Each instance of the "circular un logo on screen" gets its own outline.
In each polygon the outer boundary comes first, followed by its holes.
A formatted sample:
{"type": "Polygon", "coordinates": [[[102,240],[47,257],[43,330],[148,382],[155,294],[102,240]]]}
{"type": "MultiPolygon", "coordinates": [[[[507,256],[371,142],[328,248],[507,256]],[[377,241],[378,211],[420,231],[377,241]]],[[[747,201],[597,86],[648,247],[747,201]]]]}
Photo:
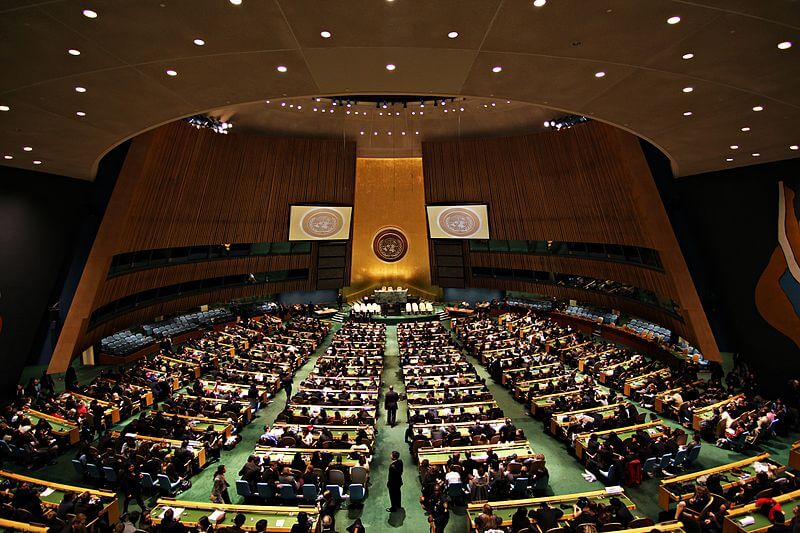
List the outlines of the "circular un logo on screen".
{"type": "Polygon", "coordinates": [[[389,263],[398,261],[404,257],[408,250],[408,242],[404,234],[399,229],[393,228],[381,230],[373,240],[373,250],[376,256],[383,261],[389,263]]]}
{"type": "Polygon", "coordinates": [[[312,210],[305,214],[301,222],[301,227],[304,233],[310,237],[319,239],[331,237],[341,231],[344,225],[344,221],[340,213],[332,209],[320,208],[312,210]]]}
{"type": "Polygon", "coordinates": [[[475,234],[480,228],[481,222],[477,215],[471,211],[463,208],[451,208],[443,211],[438,218],[440,228],[446,233],[454,237],[464,238],[475,234]]]}

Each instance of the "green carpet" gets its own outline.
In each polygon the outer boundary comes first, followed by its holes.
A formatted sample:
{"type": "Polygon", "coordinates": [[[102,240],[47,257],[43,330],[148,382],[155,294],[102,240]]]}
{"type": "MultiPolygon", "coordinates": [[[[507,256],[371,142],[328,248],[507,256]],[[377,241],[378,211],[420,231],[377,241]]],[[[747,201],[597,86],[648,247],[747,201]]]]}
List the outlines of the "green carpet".
{"type": "MultiPolygon", "coordinates": [[[[357,516],[361,518],[368,531],[428,531],[427,520],[419,504],[421,489],[416,468],[404,440],[407,418],[406,402],[402,402],[398,414],[398,424],[394,429],[385,425],[385,412],[379,411],[378,428],[371,470],[371,483],[368,496],[362,508],[342,509],[336,516],[337,529],[342,533],[357,516]],[[390,453],[398,450],[404,463],[403,510],[392,514],[385,511],[389,504],[386,480],[390,453]]],[[[509,391],[489,378],[487,371],[476,359],[468,357],[480,377],[485,379],[489,390],[506,415],[519,427],[523,429],[534,450],[544,454],[550,475],[550,494],[563,494],[600,489],[604,486],[598,482],[588,483],[581,476],[583,467],[567,450],[563,443],[545,434],[541,423],[530,416],[523,405],[515,401],[509,391]]],[[[233,504],[243,502],[235,492],[234,484],[239,470],[253,450],[265,424],[271,424],[283,408],[286,394],[280,391],[277,397],[241,432],[242,442],[233,450],[223,451],[220,463],[227,466],[233,504]]],[[[385,359],[381,385],[380,404],[390,384],[402,395],[404,387],[400,366],[396,326],[390,324],[386,331],[385,359]]],[[[54,465],[29,472],[18,465],[6,464],[5,468],[43,479],[76,485],[82,484],[70,462],[76,452],[74,448],[64,453],[54,465]]],[[[636,503],[640,514],[658,518],[657,489],[660,479],[646,480],[640,487],[626,488],[626,492],[636,503]]],[[[214,472],[218,463],[212,463],[198,475],[191,478],[193,487],[177,497],[181,500],[209,502],[214,472]]],[[[704,442],[696,470],[713,467],[743,458],[742,454],[720,449],[704,442]]],[[[787,465],[790,446],[798,435],[792,435],[787,439],[772,440],[761,448],[770,452],[775,460],[787,465]]],[[[334,323],[334,329],[306,364],[294,376],[294,390],[298,390],[300,382],[313,370],[317,358],[329,347],[333,333],[342,326],[334,323]]],[[[467,519],[463,509],[453,509],[447,531],[467,531],[467,519]]],[[[76,364],[81,383],[87,383],[101,371],[103,367],[86,367],[76,364]]],[[[43,366],[26,368],[25,377],[40,375],[43,366]]],[[[58,376],[57,388],[63,391],[63,377],[58,376]]],[[[758,451],[752,450],[746,455],[756,455],[758,451]]],[[[666,423],[678,427],[671,420],[666,423]]],[[[138,508],[134,502],[130,509],[138,508]]]]}

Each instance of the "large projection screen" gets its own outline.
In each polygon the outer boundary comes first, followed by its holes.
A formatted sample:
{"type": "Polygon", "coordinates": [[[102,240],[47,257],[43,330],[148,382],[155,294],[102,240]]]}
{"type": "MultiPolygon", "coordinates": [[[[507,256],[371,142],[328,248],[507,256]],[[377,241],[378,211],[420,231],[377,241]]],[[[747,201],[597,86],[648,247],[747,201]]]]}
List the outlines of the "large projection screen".
{"type": "Polygon", "coordinates": [[[345,240],[349,239],[352,211],[352,207],[315,206],[292,205],[290,211],[289,241],[318,240],[345,240]]]}
{"type": "Polygon", "coordinates": [[[489,230],[487,205],[459,205],[427,206],[428,225],[431,239],[489,239],[489,230]]]}

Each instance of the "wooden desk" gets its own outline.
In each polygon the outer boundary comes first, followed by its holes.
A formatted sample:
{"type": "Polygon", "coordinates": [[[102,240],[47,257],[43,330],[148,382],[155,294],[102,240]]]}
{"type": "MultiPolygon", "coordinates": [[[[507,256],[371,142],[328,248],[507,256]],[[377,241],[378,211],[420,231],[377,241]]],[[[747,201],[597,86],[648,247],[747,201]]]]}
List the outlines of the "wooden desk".
{"type": "Polygon", "coordinates": [[[619,407],[628,405],[627,401],[609,405],[602,405],[595,407],[571,411],[552,414],[550,429],[552,435],[557,438],[561,437],[562,430],[569,426],[572,417],[578,415],[602,414],[603,418],[607,419],[615,415],[619,407]]]}
{"type": "Polygon", "coordinates": [[[46,496],[40,494],[40,498],[44,506],[52,509],[56,509],[67,492],[78,494],[86,492],[100,499],[103,504],[103,508],[98,515],[98,517],[107,516],[109,524],[113,524],[119,520],[120,514],[119,503],[116,493],[109,491],[99,490],[57,483],[9,472],[4,470],[0,470],[0,477],[12,480],[21,483],[28,483],[33,485],[45,487],[54,491],[46,496]]]}
{"type": "Polygon", "coordinates": [[[330,449],[306,448],[282,448],[266,446],[257,446],[253,454],[259,457],[268,458],[270,462],[290,464],[298,452],[307,463],[315,452],[322,454],[328,454],[332,456],[333,460],[331,464],[341,464],[345,466],[352,467],[358,465],[358,460],[350,458],[350,454],[357,453],[365,456],[368,464],[371,460],[371,456],[369,450],[355,444],[349,448],[345,449],[328,448],[330,449]]]}
{"type": "Polygon", "coordinates": [[[222,435],[227,439],[231,437],[233,428],[225,419],[215,419],[197,416],[180,415],[161,411],[152,411],[147,415],[159,412],[163,417],[190,422],[192,431],[203,433],[209,426],[213,426],[213,431],[222,435]]]}
{"type": "Polygon", "coordinates": [[[14,521],[0,518],[0,527],[4,528],[3,531],[20,531],[40,533],[49,533],[49,528],[43,525],[35,525],[35,523],[28,524],[28,523],[14,521]]]}
{"type": "Polygon", "coordinates": [[[719,407],[723,407],[732,401],[744,397],[744,394],[737,394],[726,399],[703,407],[699,409],[695,409],[693,412],[693,419],[692,426],[694,430],[699,431],[700,429],[701,422],[712,414],[714,409],[719,407]]]}
{"type": "Polygon", "coordinates": [[[77,443],[80,438],[80,430],[77,423],[67,420],[57,416],[43,413],[26,407],[23,411],[26,417],[30,419],[34,426],[41,419],[49,423],[52,428],[52,434],[66,440],[71,444],[77,443]]]}
{"type": "Polygon", "coordinates": [[[519,441],[511,443],[500,443],[492,445],[475,445],[452,447],[430,448],[420,448],[417,452],[418,463],[427,458],[431,465],[445,465],[453,454],[458,453],[463,457],[466,452],[470,452],[472,459],[480,462],[486,460],[486,452],[491,449],[501,460],[515,454],[519,459],[526,459],[535,455],[528,441],[519,441]]]}
{"type": "Polygon", "coordinates": [[[255,531],[255,524],[260,520],[265,518],[268,522],[267,532],[288,532],[297,521],[298,512],[306,512],[309,516],[310,523],[314,525],[318,516],[318,512],[315,506],[302,507],[284,506],[238,505],[219,504],[208,502],[196,502],[177,500],[166,498],[159,498],[156,507],[152,509],[151,516],[154,524],[160,524],[163,513],[167,507],[183,510],[179,516],[180,522],[189,527],[196,527],[200,517],[208,517],[216,511],[224,511],[224,516],[213,524],[218,531],[233,526],[233,521],[236,515],[240,513],[245,515],[246,520],[242,528],[246,531],[255,531]]]}
{"type": "Polygon", "coordinates": [[[658,375],[669,375],[672,371],[667,368],[662,369],[650,372],[628,379],[624,383],[623,394],[630,397],[633,393],[639,390],[645,386],[645,382],[648,378],[657,376],[658,375]]]}
{"type": "Polygon", "coordinates": [[[789,466],[794,469],[800,470],[800,441],[797,441],[792,444],[790,451],[789,458],[789,466]]]}
{"type": "MultiPolygon", "coordinates": [[[[763,533],[772,525],[766,516],[758,512],[758,510],[754,503],[742,507],[731,509],[725,518],[723,526],[723,533],[763,533]],[[754,520],[753,524],[747,526],[743,526],[737,521],[747,516],[752,516],[754,520]]],[[[787,520],[791,518],[792,514],[792,510],[795,506],[800,504],[800,490],[796,490],[773,498],[776,502],[780,503],[785,516],[787,520]]]]}
{"type": "Polygon", "coordinates": [[[763,453],[757,456],[748,458],[716,467],[667,479],[661,480],[659,488],[659,506],[664,510],[668,510],[671,503],[686,500],[692,497],[693,492],[681,494],[675,489],[679,484],[694,481],[699,477],[717,474],[725,475],[730,473],[734,480],[721,482],[722,489],[727,490],[736,485],[747,484],[756,480],[753,464],[757,462],[768,462],[779,467],[777,473],[786,471],[786,467],[769,459],[770,453],[763,453]],[[746,478],[738,479],[731,471],[739,469],[750,476],[746,478]]]}
{"type": "MultiPolygon", "coordinates": [[[[537,498],[531,498],[490,502],[495,515],[499,516],[503,519],[502,526],[507,527],[511,526],[512,516],[519,507],[536,508],[545,501],[552,507],[562,507],[564,514],[560,521],[560,525],[573,518],[573,509],[579,498],[584,497],[595,503],[608,505],[612,497],[618,497],[631,511],[636,509],[635,503],[626,496],[624,491],[618,494],[608,494],[605,489],[595,491],[537,498]]],[[[467,512],[469,519],[468,526],[470,531],[476,530],[474,521],[481,512],[484,502],[468,503],[467,512]]],[[[645,533],[653,528],[647,527],[645,533]]]]}
{"type": "Polygon", "coordinates": [[[593,434],[602,437],[614,433],[623,441],[632,436],[639,431],[644,430],[652,437],[659,437],[663,435],[665,426],[661,420],[657,420],[651,422],[595,432],[581,434],[576,437],[575,442],[575,447],[576,455],[579,460],[583,459],[586,447],[589,437],[593,434]]]}
{"type": "Polygon", "coordinates": [[[67,392],[64,394],[68,394],[89,404],[94,401],[104,407],[104,414],[110,418],[111,422],[115,424],[121,421],[120,409],[112,403],[74,392],[67,392]]]}
{"type": "MultiPolygon", "coordinates": [[[[127,438],[132,438],[138,441],[147,441],[155,443],[159,443],[167,445],[172,450],[178,449],[182,446],[182,441],[178,440],[155,437],[136,434],[127,433],[123,436],[127,438]]],[[[193,446],[192,450],[194,458],[197,463],[198,469],[202,469],[206,465],[207,461],[205,448],[201,445],[199,446],[193,446]]],[[[120,434],[116,432],[112,432],[112,436],[118,437],[120,434]]]]}
{"type": "MultiPolygon", "coordinates": [[[[535,388],[540,390],[550,382],[560,380],[572,375],[571,373],[567,373],[545,378],[527,381],[521,381],[515,384],[514,389],[514,398],[519,401],[524,402],[525,398],[525,394],[535,388]]],[[[575,381],[578,385],[587,379],[588,376],[584,374],[575,374],[575,381]]]]}

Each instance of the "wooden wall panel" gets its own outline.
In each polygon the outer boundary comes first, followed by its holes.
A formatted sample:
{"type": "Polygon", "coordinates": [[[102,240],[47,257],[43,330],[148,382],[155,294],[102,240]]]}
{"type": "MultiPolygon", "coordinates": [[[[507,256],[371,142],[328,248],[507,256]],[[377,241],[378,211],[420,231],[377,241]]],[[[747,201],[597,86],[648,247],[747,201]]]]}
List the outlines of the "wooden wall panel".
{"type": "Polygon", "coordinates": [[[471,266],[509,268],[555,272],[612,280],[648,289],[658,294],[669,295],[674,294],[674,289],[670,279],[664,272],[623,263],[558,256],[547,256],[524,254],[477,252],[470,252],[471,266]]]}
{"type": "MultiPolygon", "coordinates": [[[[534,256],[523,254],[466,252],[465,263],[476,266],[541,270],[590,276],[622,282],[653,291],[678,303],[686,323],[679,326],[669,314],[631,300],[582,291],[532,284],[543,289],[534,291],[564,298],[571,298],[620,309],[674,328],[699,347],[708,359],[719,359],[718,349],[637,138],[617,128],[598,122],[590,122],[566,130],[516,137],[429,142],[423,143],[423,162],[427,203],[488,203],[491,238],[505,240],[545,240],[638,246],[658,250],[664,266],[664,273],[638,266],[557,256],[534,256]]],[[[511,289],[510,283],[502,280],[466,279],[466,286],[511,289]]],[[[437,266],[432,258],[433,273],[437,266]]]]}
{"type": "Polygon", "coordinates": [[[311,255],[290,255],[255,257],[209,261],[144,270],[114,277],[104,283],[97,298],[96,308],[117,299],[153,288],[166,286],[188,281],[198,280],[227,275],[242,274],[299,268],[307,268],[311,269],[312,261],[311,255]]]}
{"type": "Polygon", "coordinates": [[[83,273],[49,366],[49,372],[63,372],[70,360],[105,334],[163,315],[183,311],[197,305],[240,297],[316,288],[316,268],[317,246],[313,244],[310,255],[227,259],[157,268],[106,279],[112,257],[116,254],[141,250],[211,244],[288,241],[289,205],[302,203],[352,205],[355,185],[355,144],[334,140],[278,138],[233,134],[219,135],[207,130],[198,130],[183,122],[176,122],[146,133],[134,140],[119,178],[83,273]],[[296,281],[210,292],[142,308],[107,322],[87,334],[89,316],[100,306],[128,295],[156,287],[228,274],[280,270],[290,268],[309,268],[309,279],[302,282],[296,281]]]}

